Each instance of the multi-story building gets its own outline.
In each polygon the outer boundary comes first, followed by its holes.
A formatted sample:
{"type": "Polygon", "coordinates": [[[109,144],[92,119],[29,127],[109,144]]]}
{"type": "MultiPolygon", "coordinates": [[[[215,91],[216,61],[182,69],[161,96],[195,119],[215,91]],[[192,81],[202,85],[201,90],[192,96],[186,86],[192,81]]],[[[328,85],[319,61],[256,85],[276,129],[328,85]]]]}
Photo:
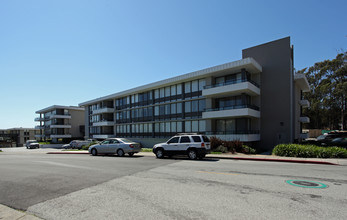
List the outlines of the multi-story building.
{"type": "Polygon", "coordinates": [[[40,115],[34,120],[41,123],[37,126],[35,128],[40,130],[40,134],[36,135],[36,137],[42,140],[52,140],[53,143],[56,143],[60,141],[65,142],[69,141],[71,139],[83,139],[84,135],[84,108],[73,106],[64,106],[54,105],[35,112],[40,115]]]}
{"type": "Polygon", "coordinates": [[[19,127],[21,128],[0,129],[0,147],[19,147],[23,146],[26,142],[28,140],[36,140],[35,135],[39,134],[39,130],[38,129],[30,128],[23,128],[19,127]]]}
{"type": "Polygon", "coordinates": [[[80,104],[85,110],[86,137],[100,139],[112,137],[126,137],[140,142],[147,147],[152,147],[154,143],[160,142],[177,133],[184,132],[198,132],[228,140],[238,140],[260,146],[265,149],[270,149],[278,143],[289,143],[302,138],[301,129],[301,123],[309,122],[309,118],[301,116],[301,108],[310,106],[307,100],[301,100],[303,92],[309,91],[309,85],[304,75],[294,73],[293,62],[293,48],[290,43],[290,37],[242,50],[242,59],[235,61],[167,79],[95,99],[80,104]]]}

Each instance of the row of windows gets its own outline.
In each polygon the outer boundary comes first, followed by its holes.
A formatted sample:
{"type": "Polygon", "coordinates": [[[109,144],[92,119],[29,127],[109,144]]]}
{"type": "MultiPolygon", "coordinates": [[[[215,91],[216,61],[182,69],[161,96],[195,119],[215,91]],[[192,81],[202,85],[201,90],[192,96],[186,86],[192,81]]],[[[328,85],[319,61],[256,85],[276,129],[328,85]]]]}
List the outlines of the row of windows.
{"type": "Polygon", "coordinates": [[[139,134],[140,133],[153,133],[151,132],[159,133],[163,133],[196,132],[205,132],[206,130],[206,124],[205,120],[195,120],[191,121],[184,121],[172,122],[150,123],[137,124],[127,125],[117,125],[116,128],[116,133],[118,134],[135,133],[139,134]]]}
{"type": "Polygon", "coordinates": [[[203,112],[205,108],[205,100],[195,100],[193,101],[189,101],[182,103],[175,103],[162,105],[158,106],[159,105],[152,107],[154,106],[149,107],[130,110],[119,112],[116,113],[116,119],[117,121],[127,119],[134,118],[132,119],[139,118],[144,118],[144,122],[146,119],[151,120],[154,114],[155,118],[157,116],[165,116],[182,114],[182,112],[188,113],[195,112],[203,112]]]}

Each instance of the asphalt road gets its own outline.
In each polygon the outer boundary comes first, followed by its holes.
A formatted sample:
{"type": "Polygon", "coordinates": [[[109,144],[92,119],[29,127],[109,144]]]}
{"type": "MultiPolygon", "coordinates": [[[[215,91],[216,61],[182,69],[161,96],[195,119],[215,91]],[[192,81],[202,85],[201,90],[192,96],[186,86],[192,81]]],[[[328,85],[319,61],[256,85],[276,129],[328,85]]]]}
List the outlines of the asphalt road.
{"type": "Polygon", "coordinates": [[[27,211],[45,219],[347,219],[347,166],[338,166],[303,164],[225,160],[214,160],[192,161],[184,159],[168,159],[160,160],[153,157],[130,157],[102,156],[94,157],[87,155],[48,155],[39,150],[21,152],[6,152],[0,153],[0,203],[15,208],[27,211]],[[289,185],[286,180],[297,180],[312,181],[326,185],[326,188],[307,188],[289,185]]]}

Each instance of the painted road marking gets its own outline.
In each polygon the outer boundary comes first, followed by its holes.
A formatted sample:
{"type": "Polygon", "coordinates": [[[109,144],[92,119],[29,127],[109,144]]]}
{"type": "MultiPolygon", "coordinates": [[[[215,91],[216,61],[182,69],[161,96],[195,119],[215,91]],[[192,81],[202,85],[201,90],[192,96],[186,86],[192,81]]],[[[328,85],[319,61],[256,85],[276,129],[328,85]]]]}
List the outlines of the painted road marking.
{"type": "Polygon", "coordinates": [[[196,172],[203,173],[213,174],[226,175],[238,175],[240,174],[230,173],[226,173],[216,172],[202,171],[198,171],[196,172]]]}

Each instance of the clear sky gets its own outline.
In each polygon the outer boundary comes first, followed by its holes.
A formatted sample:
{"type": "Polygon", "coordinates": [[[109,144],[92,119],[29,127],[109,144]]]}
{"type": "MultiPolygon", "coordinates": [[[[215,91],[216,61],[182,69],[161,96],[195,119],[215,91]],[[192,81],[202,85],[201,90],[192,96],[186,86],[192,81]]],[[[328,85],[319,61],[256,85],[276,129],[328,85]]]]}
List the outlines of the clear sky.
{"type": "Polygon", "coordinates": [[[289,36],[294,47],[294,63],[297,70],[313,65],[316,62],[334,58],[337,53],[347,49],[347,0],[299,0],[250,1],[216,0],[60,0],[0,0],[0,128],[33,127],[39,123],[34,121],[36,111],[52,105],[75,105],[96,98],[182,74],[241,59],[242,49],[289,36]]]}

